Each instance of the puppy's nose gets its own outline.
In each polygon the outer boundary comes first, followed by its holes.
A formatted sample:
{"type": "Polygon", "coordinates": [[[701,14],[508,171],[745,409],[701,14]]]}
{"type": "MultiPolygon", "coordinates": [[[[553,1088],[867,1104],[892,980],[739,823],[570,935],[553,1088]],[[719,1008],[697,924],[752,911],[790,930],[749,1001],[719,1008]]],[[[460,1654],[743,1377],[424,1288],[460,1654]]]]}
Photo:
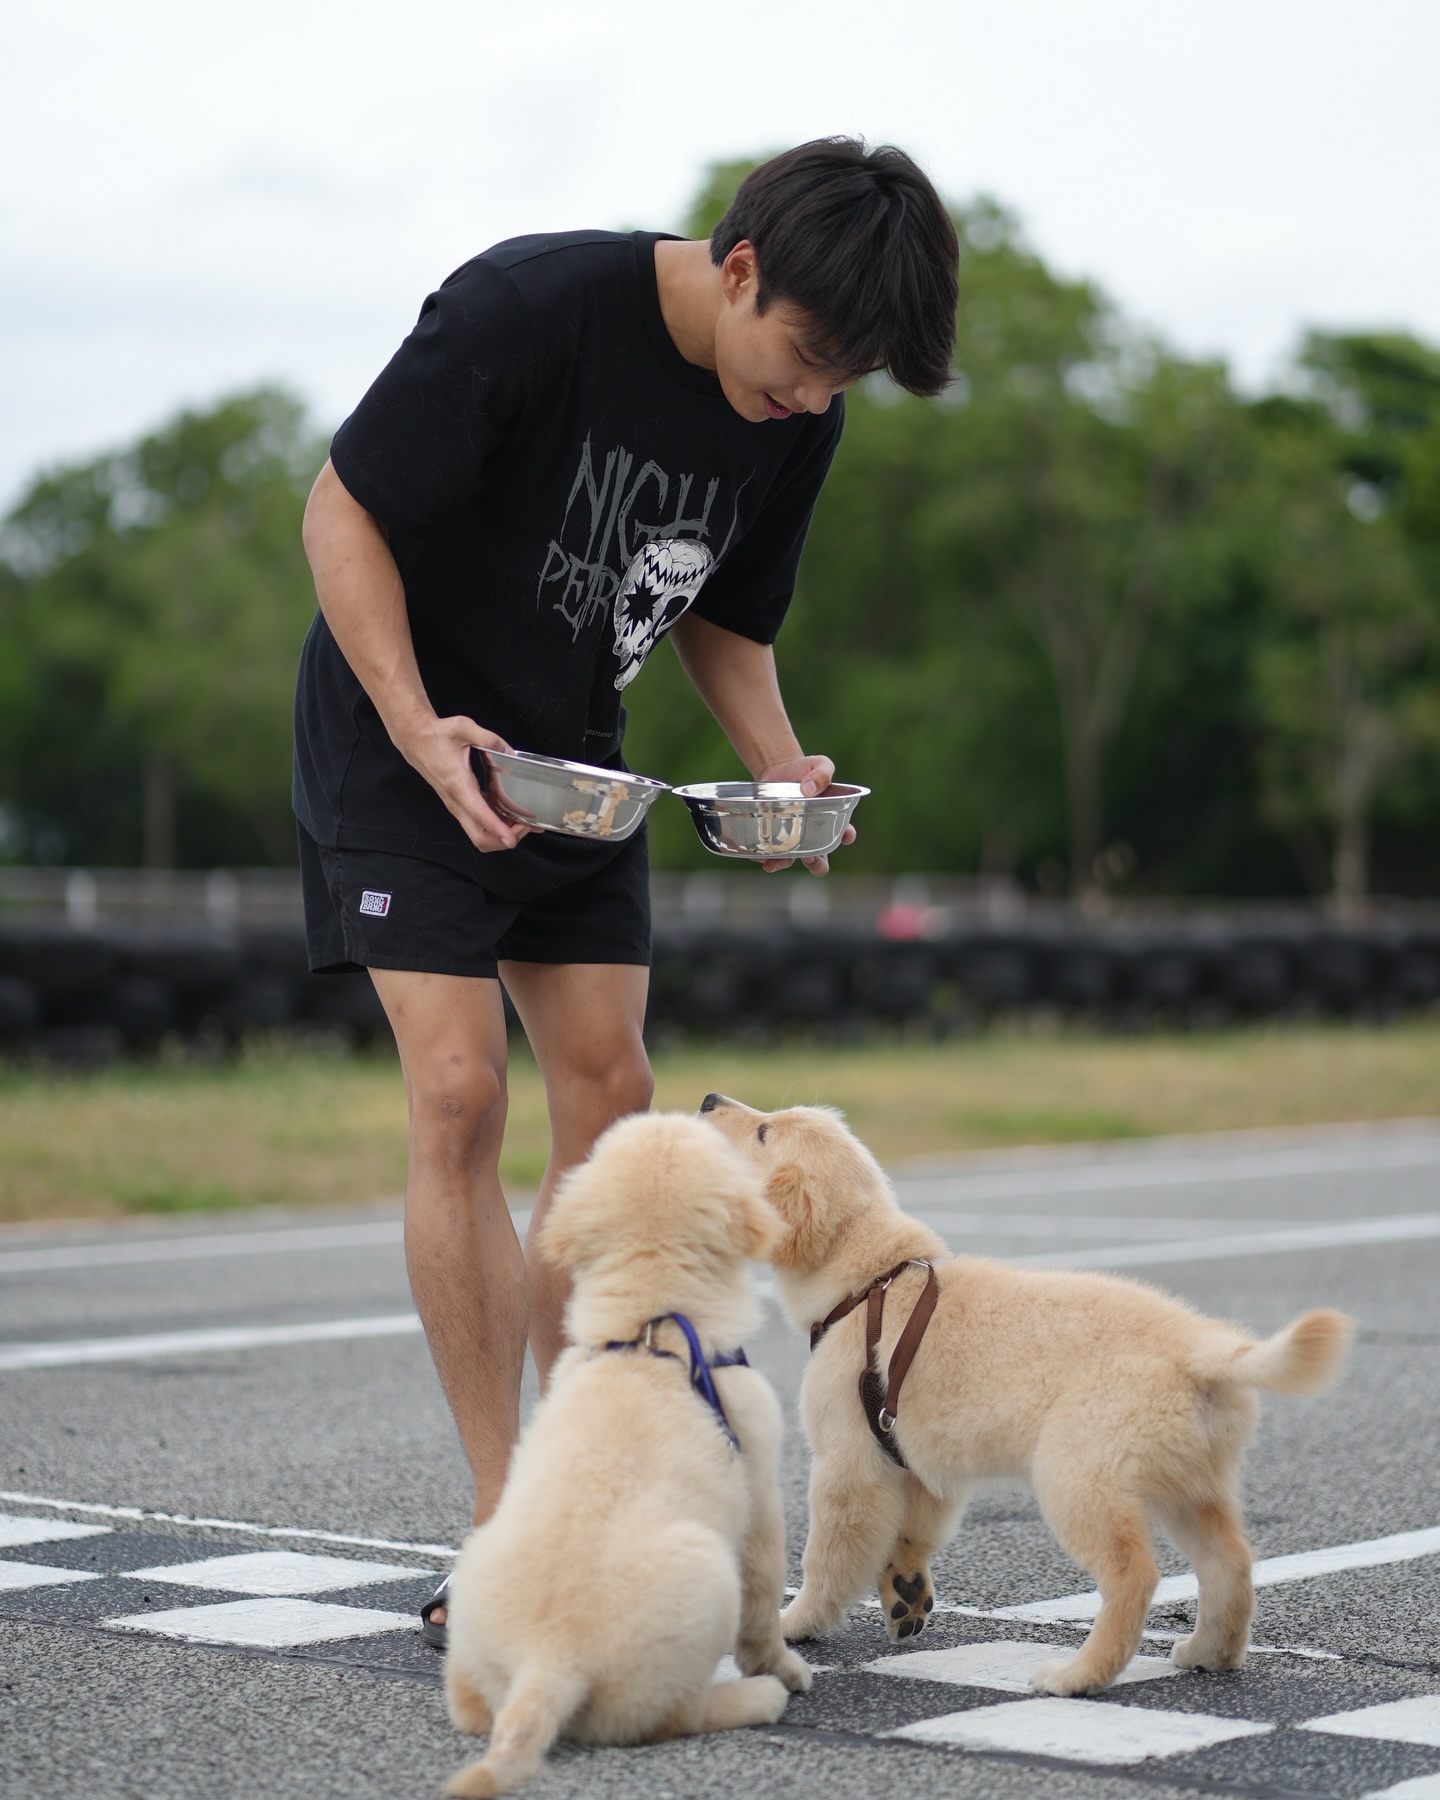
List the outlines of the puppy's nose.
{"type": "Polygon", "coordinates": [[[710,1112],[730,1103],[724,1095],[713,1092],[705,1097],[700,1106],[699,1110],[702,1114],[710,1112]]]}

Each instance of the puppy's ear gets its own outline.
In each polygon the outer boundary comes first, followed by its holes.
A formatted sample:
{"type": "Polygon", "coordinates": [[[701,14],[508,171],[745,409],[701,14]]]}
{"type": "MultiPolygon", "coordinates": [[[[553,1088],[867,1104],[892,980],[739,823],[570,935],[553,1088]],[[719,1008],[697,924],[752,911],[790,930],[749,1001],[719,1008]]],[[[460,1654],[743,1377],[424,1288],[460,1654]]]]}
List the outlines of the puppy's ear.
{"type": "Polygon", "coordinates": [[[741,1247],[747,1259],[759,1261],[769,1260],[786,1235],[785,1223],[773,1207],[756,1191],[745,1193],[740,1209],[741,1229],[741,1247]]]}
{"type": "Polygon", "coordinates": [[[767,1197],[785,1227],[780,1240],[771,1250],[770,1260],[781,1265],[804,1267],[818,1259],[822,1236],[818,1212],[803,1170],[798,1164],[788,1163],[773,1172],[767,1187],[767,1197]]]}
{"type": "Polygon", "coordinates": [[[544,1259],[560,1268],[575,1268],[587,1260],[591,1233],[587,1228],[588,1210],[585,1200],[588,1185],[583,1165],[568,1173],[558,1185],[551,1210],[541,1226],[538,1238],[538,1246],[544,1259]]]}

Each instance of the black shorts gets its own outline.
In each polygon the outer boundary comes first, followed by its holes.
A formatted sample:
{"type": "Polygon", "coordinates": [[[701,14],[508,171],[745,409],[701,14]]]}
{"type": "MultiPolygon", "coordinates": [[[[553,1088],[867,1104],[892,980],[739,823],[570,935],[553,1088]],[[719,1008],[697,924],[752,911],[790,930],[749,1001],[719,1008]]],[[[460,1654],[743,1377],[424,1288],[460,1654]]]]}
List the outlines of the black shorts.
{"type": "Polygon", "coordinates": [[[498,961],[576,964],[650,964],[651,928],[647,839],[643,828],[598,869],[524,900],[502,897],[451,865],[369,848],[332,848],[318,845],[302,827],[298,834],[310,969],[316,973],[348,973],[372,967],[474,977],[496,978],[498,961]]]}

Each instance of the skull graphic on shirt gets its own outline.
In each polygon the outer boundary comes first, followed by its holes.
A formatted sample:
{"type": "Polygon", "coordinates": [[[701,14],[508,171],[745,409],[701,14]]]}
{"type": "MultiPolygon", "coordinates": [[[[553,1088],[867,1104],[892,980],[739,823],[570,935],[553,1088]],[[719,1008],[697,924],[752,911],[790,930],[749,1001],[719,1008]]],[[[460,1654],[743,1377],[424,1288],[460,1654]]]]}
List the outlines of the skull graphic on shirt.
{"type": "Polygon", "coordinates": [[[615,653],[621,665],[613,684],[621,691],[633,680],[656,642],[687,610],[714,566],[712,551],[693,539],[674,538],[649,541],[632,560],[615,595],[613,616],[615,653]]]}

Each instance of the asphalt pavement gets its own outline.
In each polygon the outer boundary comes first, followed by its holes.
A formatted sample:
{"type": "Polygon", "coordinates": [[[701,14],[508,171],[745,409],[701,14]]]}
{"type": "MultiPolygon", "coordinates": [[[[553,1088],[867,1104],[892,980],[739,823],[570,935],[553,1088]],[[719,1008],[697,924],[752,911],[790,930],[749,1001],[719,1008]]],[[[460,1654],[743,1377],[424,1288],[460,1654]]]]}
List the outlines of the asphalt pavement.
{"type": "MultiPolygon", "coordinates": [[[[1340,1306],[1361,1324],[1343,1380],[1318,1401],[1267,1398],[1245,1485],[1259,1583],[1253,1653],[1242,1672],[1178,1675],[1162,1659],[1194,1613],[1187,1565],[1168,1550],[1147,1639],[1128,1679],[1099,1700],[1038,1700],[1025,1688],[1026,1669],[1084,1635],[1091,1582],[1056,1546],[1025,1491],[983,1493],[934,1569],[940,1604],[922,1638],[891,1647],[872,1603],[804,1652],[820,1672],[777,1726],[634,1750],[556,1749],[535,1796],[864,1797],[899,1789],[946,1797],[1239,1795],[1440,1798],[1440,1121],[1001,1155],[903,1173],[899,1198],[960,1250],[1049,1266],[1115,1267],[1264,1333],[1311,1305],[1340,1306]]],[[[431,1795],[476,1749],[446,1722],[437,1656],[419,1640],[415,1616],[468,1521],[467,1476],[407,1293],[396,1204],[0,1233],[0,1794],[87,1800],[431,1795]]],[[[804,1537],[806,1459],[795,1406],[806,1350],[771,1302],[747,1352],[782,1393],[790,1423],[784,1470],[793,1581],[804,1537]]]]}

